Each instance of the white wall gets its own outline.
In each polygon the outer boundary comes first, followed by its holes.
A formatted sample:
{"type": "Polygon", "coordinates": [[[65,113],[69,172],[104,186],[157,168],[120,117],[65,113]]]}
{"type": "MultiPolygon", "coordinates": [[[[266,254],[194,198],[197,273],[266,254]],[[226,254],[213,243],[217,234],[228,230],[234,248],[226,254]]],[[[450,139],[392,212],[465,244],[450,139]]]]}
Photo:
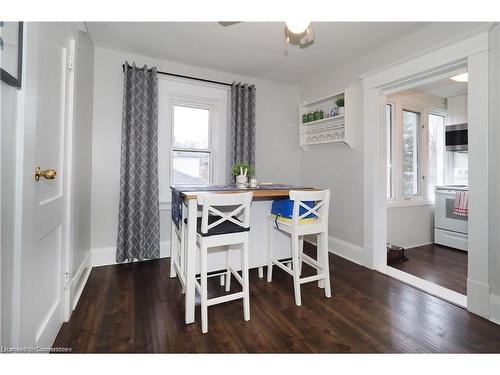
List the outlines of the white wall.
{"type": "Polygon", "coordinates": [[[431,243],[433,242],[434,222],[434,205],[419,205],[421,206],[397,207],[388,207],[387,214],[387,241],[395,245],[401,246],[405,248],[410,248],[431,243]]]}
{"type": "Polygon", "coordinates": [[[13,341],[12,323],[14,262],[14,247],[15,191],[16,145],[16,131],[18,98],[19,90],[1,82],[0,87],[0,174],[2,174],[0,191],[1,193],[0,201],[1,213],[1,233],[0,237],[1,241],[1,252],[0,256],[1,262],[1,279],[0,283],[1,287],[0,295],[1,317],[1,334],[0,341],[3,345],[7,345],[13,341]]]}
{"type": "MultiPolygon", "coordinates": [[[[330,229],[330,236],[357,246],[363,246],[363,142],[368,140],[363,140],[363,117],[361,114],[356,125],[355,149],[350,149],[342,144],[324,147],[320,147],[301,153],[301,175],[302,183],[318,185],[332,190],[332,201],[330,229]]],[[[369,72],[376,71],[401,61],[407,60],[419,52],[437,49],[445,42],[459,38],[463,35],[481,26],[475,23],[435,23],[415,32],[331,71],[305,77],[300,86],[301,92],[301,101],[308,101],[341,91],[359,77],[369,72]]],[[[363,109],[363,103],[359,103],[359,107],[363,109]]],[[[332,51],[332,53],[341,53],[341,51],[332,51]]]]}
{"type": "Polygon", "coordinates": [[[90,251],[91,229],[91,179],[92,157],[92,125],[94,77],[94,46],[88,34],[80,31],[77,36],[76,45],[74,116],[73,151],[73,189],[72,193],[73,233],[73,239],[70,272],[72,280],[72,298],[79,286],[81,276],[85,274],[87,258],[90,251]]]}
{"type": "MultiPolygon", "coordinates": [[[[122,101],[122,84],[123,78],[122,65],[125,60],[141,65],[156,66],[159,70],[226,82],[239,81],[256,84],[256,172],[260,181],[271,181],[298,184],[300,180],[299,164],[298,133],[297,129],[299,93],[298,86],[273,82],[166,61],[102,48],[96,48],[94,70],[94,95],[92,149],[92,161],[91,246],[93,250],[93,264],[113,263],[116,243],[119,193],[120,151],[122,101]]],[[[162,249],[164,249],[169,238],[170,224],[170,211],[161,205],[162,209],[160,213],[162,249]]]]}

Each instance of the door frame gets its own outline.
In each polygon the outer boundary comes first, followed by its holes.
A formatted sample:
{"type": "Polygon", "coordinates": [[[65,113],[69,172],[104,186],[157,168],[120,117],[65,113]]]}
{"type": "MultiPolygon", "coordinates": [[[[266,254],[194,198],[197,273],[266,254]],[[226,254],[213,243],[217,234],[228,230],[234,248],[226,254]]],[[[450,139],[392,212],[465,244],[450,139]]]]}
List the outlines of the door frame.
{"type": "Polygon", "coordinates": [[[71,271],[73,248],[73,194],[74,177],[73,170],[74,160],[73,156],[74,134],[74,121],[75,77],[76,55],[76,36],[71,36],[71,30],[68,29],[66,64],[66,81],[65,100],[64,140],[65,144],[64,149],[64,178],[63,187],[65,196],[64,219],[64,246],[62,250],[62,270],[63,274],[62,301],[62,307],[63,321],[67,322],[70,318],[72,310],[72,305],[71,284],[73,281],[73,276],[71,271]]]}
{"type": "MultiPolygon", "coordinates": [[[[428,53],[381,71],[363,77],[364,103],[364,230],[363,265],[394,277],[401,278],[386,263],[387,216],[386,197],[386,160],[385,113],[384,106],[387,93],[411,88],[441,76],[448,76],[451,71],[466,67],[469,73],[468,102],[469,132],[469,196],[469,247],[474,249],[468,255],[467,310],[489,319],[490,301],[489,272],[489,221],[488,192],[489,188],[488,155],[489,74],[488,70],[489,54],[489,29],[450,45],[428,53]],[[376,142],[368,142],[371,138],[376,142]]],[[[419,279],[421,284],[416,286],[432,294],[440,296],[441,292],[437,285],[419,279]]]]}
{"type": "MultiPolygon", "coordinates": [[[[36,22],[26,22],[23,36],[23,66],[22,87],[18,97],[16,127],[16,170],[15,181],[16,191],[15,202],[16,212],[15,216],[13,290],[13,299],[12,346],[19,346],[27,344],[22,339],[21,322],[21,289],[23,248],[32,245],[25,238],[24,228],[33,226],[27,210],[33,209],[34,200],[33,189],[29,187],[33,182],[33,170],[36,161],[34,152],[36,140],[32,136],[36,122],[35,97],[38,72],[37,68],[39,63],[36,56],[39,41],[36,35],[36,22]]],[[[63,245],[61,251],[61,312],[63,321],[68,321],[71,313],[70,284],[65,280],[69,280],[73,239],[71,211],[72,176],[73,154],[72,156],[73,132],[74,83],[75,77],[74,66],[68,69],[74,60],[76,45],[77,29],[69,23],[59,23],[61,38],[65,40],[66,60],[65,85],[62,101],[64,116],[64,132],[62,138],[65,144],[62,153],[62,171],[58,174],[63,180],[63,191],[66,196],[64,200],[63,215],[63,245]]],[[[33,233],[31,228],[31,238],[33,233]]]]}

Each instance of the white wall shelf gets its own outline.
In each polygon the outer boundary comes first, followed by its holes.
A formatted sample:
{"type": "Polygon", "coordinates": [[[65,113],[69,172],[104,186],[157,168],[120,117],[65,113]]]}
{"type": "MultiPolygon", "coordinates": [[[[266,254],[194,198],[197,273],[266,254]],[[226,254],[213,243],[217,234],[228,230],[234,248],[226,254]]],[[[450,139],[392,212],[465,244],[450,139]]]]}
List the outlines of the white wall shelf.
{"type": "Polygon", "coordinates": [[[337,93],[318,99],[303,103],[299,105],[299,145],[304,150],[308,150],[311,146],[343,143],[347,144],[350,148],[354,148],[354,120],[356,99],[354,95],[355,86],[351,86],[344,91],[337,93]],[[303,122],[303,115],[318,110],[322,110],[325,116],[331,114],[332,110],[337,107],[336,102],[339,98],[344,98],[344,114],[331,117],[325,117],[319,120],[307,122],[303,122]]]}

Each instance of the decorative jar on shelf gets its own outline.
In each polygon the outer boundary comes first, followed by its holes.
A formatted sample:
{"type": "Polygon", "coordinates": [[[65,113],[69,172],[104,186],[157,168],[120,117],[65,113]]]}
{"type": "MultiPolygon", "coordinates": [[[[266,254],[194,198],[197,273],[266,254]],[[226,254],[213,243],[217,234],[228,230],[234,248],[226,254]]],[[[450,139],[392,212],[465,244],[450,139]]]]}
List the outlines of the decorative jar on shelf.
{"type": "Polygon", "coordinates": [[[316,110],[315,112],[314,110],[313,117],[314,121],[317,121],[323,119],[324,114],[322,110],[316,110]]]}
{"type": "Polygon", "coordinates": [[[338,107],[337,116],[340,116],[344,115],[345,111],[344,104],[344,97],[337,99],[335,103],[336,103],[337,107],[338,107]]]}

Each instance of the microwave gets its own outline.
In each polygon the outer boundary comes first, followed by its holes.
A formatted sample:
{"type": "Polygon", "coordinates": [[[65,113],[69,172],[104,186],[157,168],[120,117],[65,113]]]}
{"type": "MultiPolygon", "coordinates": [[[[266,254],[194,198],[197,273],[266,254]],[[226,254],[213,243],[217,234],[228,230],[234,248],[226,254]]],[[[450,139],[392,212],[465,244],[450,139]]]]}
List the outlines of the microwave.
{"type": "Polygon", "coordinates": [[[463,124],[449,125],[445,126],[445,145],[447,151],[468,151],[468,123],[463,124]]]}

